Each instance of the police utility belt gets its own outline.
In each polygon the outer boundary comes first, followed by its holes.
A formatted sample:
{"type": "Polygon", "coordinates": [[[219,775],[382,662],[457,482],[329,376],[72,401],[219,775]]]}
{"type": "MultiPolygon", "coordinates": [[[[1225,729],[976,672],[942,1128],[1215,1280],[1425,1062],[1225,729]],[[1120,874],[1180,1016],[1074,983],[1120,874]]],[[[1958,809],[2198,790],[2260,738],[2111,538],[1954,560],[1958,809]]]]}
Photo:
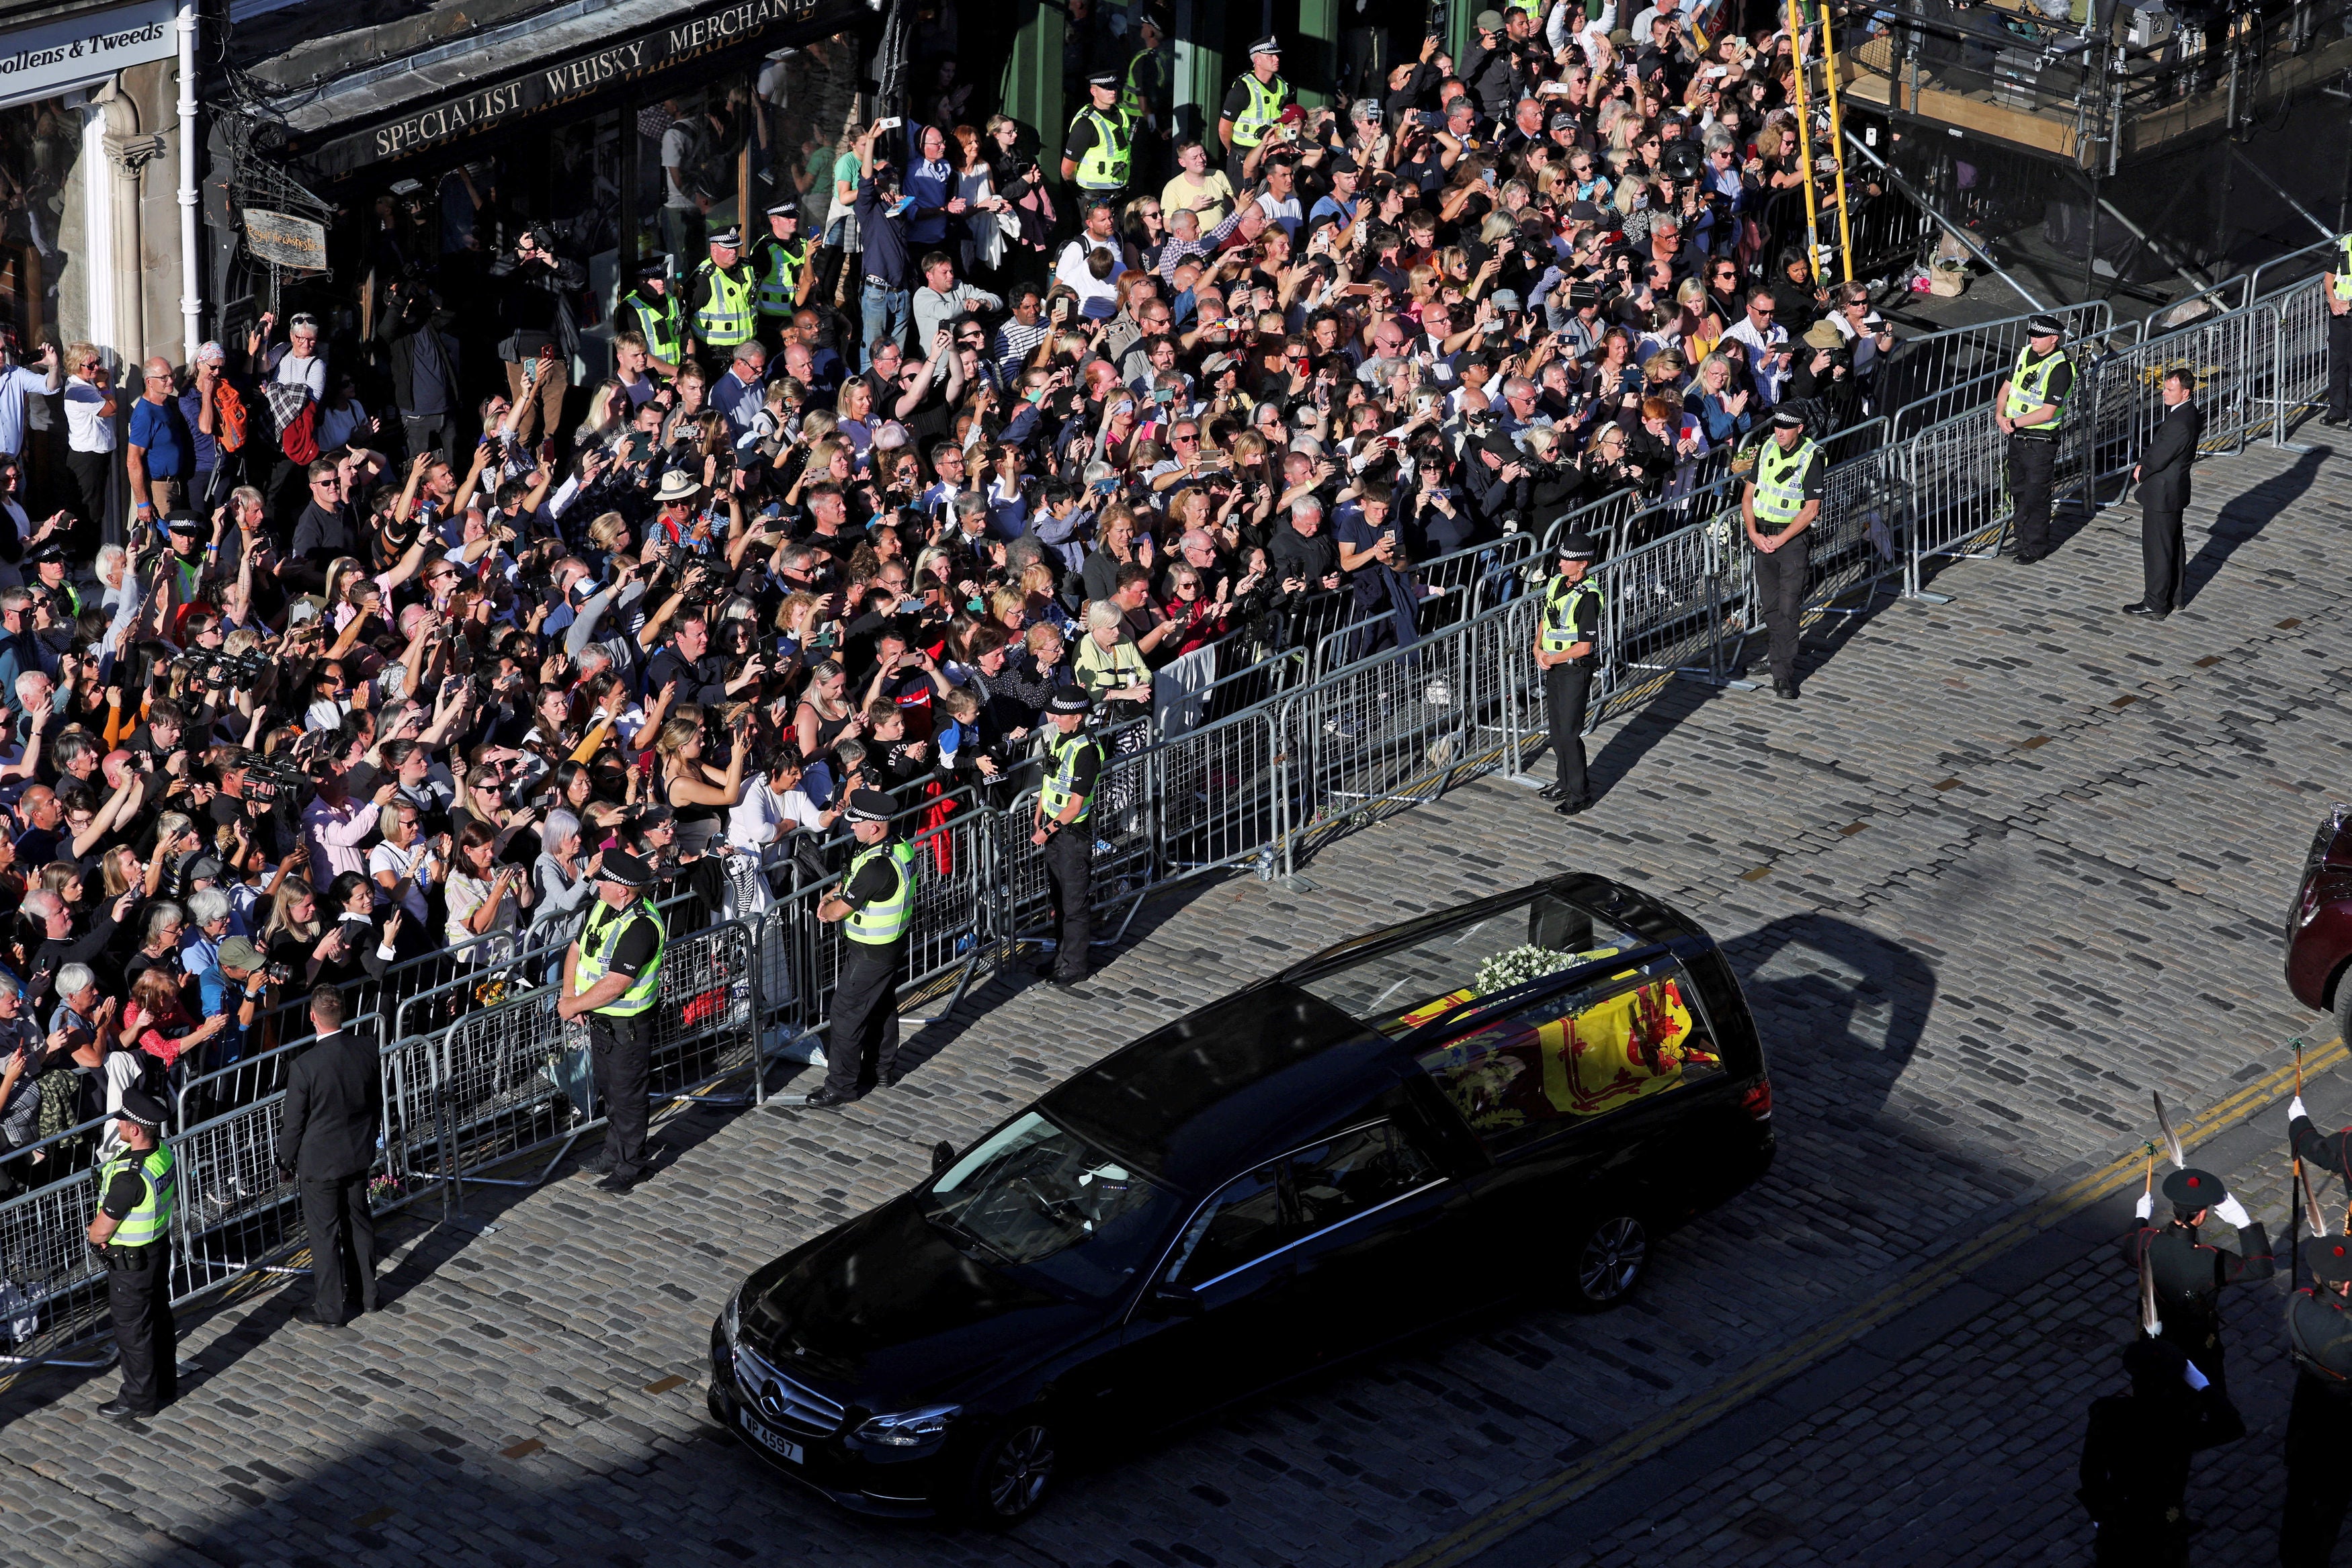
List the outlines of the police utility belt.
{"type": "Polygon", "coordinates": [[[2055,442],[2060,433],[2058,424],[2054,423],[2030,427],[2021,426],[2014,428],[2011,433],[2011,439],[2038,442],[2055,442]]]}
{"type": "Polygon", "coordinates": [[[131,1246],[106,1244],[95,1248],[108,1271],[135,1271],[148,1269],[165,1258],[163,1242],[159,1241],[131,1246]]]}

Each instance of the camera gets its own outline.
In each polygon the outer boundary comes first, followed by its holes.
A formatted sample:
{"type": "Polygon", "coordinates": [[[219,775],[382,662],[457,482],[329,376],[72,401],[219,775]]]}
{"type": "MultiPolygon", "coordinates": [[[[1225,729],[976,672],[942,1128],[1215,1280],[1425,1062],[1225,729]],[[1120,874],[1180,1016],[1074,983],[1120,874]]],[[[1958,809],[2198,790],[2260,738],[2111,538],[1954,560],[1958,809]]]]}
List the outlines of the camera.
{"type": "Polygon", "coordinates": [[[292,977],[292,970],[289,965],[280,962],[271,962],[264,966],[263,972],[269,984],[285,985],[290,983],[292,977]]]}

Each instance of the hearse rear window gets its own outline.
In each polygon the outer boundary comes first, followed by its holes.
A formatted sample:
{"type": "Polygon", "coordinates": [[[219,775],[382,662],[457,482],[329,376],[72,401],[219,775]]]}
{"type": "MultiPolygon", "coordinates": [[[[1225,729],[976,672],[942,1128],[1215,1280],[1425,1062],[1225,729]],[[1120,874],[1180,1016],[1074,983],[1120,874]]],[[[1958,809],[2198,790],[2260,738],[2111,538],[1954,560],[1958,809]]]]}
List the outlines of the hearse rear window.
{"type": "Polygon", "coordinates": [[[1301,988],[1395,1039],[1402,1036],[1475,999],[1548,973],[1643,945],[1643,940],[1592,911],[1549,894],[1538,894],[1465,924],[1433,933],[1409,946],[1368,956],[1357,963],[1301,982],[1301,988]]]}
{"type": "Polygon", "coordinates": [[[1662,958],[1562,997],[1558,995],[1418,1056],[1417,1061],[1483,1142],[1492,1146],[1510,1146],[1722,1074],[1725,1069],[1679,963],[1662,958]]]}

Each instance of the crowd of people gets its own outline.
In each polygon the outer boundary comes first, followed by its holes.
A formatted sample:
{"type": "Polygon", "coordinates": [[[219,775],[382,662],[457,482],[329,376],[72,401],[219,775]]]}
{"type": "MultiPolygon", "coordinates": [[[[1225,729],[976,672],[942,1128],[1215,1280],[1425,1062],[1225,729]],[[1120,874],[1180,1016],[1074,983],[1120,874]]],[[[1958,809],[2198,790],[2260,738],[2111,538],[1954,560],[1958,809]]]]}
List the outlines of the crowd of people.
{"type": "MultiPolygon", "coordinates": [[[[1168,143],[1158,187],[1145,123],[1122,162],[1071,137],[1043,151],[1012,120],[866,128],[801,197],[645,268],[616,319],[611,377],[569,391],[583,269],[543,226],[520,228],[478,299],[394,278],[367,340],[299,312],[180,365],[150,359],[128,423],[91,412],[130,396],[82,343],[0,368],[0,401],[40,392],[129,432],[127,543],[98,549],[97,472],[36,518],[13,464],[0,479],[0,698],[5,705],[0,889],[16,916],[0,953],[0,1182],[21,1190],[87,1155],[41,1139],[107,1117],[132,1089],[163,1099],[271,1044],[313,988],[369,982],[431,953],[488,997],[542,980],[589,910],[601,856],[625,851],[716,914],[818,873],[853,791],[879,790],[903,810],[961,798],[1010,803],[1078,692],[1096,725],[1147,718],[1156,671],[1214,643],[1254,655],[1281,644],[1304,606],[1339,604],[1378,639],[1415,636],[1419,562],[1552,523],[1600,496],[1663,489],[1705,452],[1762,441],[1776,410],[1824,431],[1858,413],[1891,341],[1859,287],[1828,288],[1759,220],[1796,179],[1789,37],[1697,35],[1668,0],[1619,24],[1611,6],[1479,14],[1475,49],[1453,60],[1432,40],[1371,96],[1302,110],[1265,38],[1210,142],[1168,143]],[[456,324],[483,311],[502,350],[494,377],[460,375],[456,324]],[[1130,188],[1086,189],[1107,168],[1130,188]]],[[[1120,113],[1118,72],[1089,81],[1100,116],[1120,113]]]]}

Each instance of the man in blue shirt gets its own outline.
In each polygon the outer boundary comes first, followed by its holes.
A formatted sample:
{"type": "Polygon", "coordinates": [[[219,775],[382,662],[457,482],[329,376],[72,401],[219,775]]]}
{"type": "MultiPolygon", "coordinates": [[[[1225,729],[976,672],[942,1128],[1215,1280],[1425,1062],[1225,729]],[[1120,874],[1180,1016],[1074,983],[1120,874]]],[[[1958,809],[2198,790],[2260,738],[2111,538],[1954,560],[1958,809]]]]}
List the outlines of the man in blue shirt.
{"type": "Polygon", "coordinates": [[[874,343],[887,340],[903,344],[910,317],[908,236],[901,202],[875,146],[877,132],[870,128],[856,143],[858,169],[855,210],[862,239],[865,274],[860,295],[862,330],[857,357],[861,368],[869,362],[874,343]]]}
{"type": "Polygon", "coordinates": [[[212,429],[215,423],[214,397],[220,383],[226,357],[225,350],[218,342],[206,342],[200,347],[191,366],[190,384],[176,399],[181,424],[188,434],[193,453],[187,490],[189,508],[206,519],[226,495],[227,487],[219,445],[212,429]]]}
{"type": "Polygon", "coordinates": [[[47,395],[58,392],[64,381],[59,353],[55,344],[44,344],[37,371],[17,362],[16,344],[11,335],[0,332],[0,456],[22,457],[26,447],[29,426],[28,400],[33,395],[47,395]]]}
{"type": "Polygon", "coordinates": [[[168,360],[157,355],[145,361],[142,396],[131,407],[125,452],[125,474],[141,520],[150,523],[173,512],[193,467],[194,444],[174,399],[173,371],[168,360]]]}
{"type": "Polygon", "coordinates": [[[1310,211],[1306,227],[1310,232],[1327,223],[1334,224],[1343,230],[1354,223],[1359,204],[1357,197],[1360,174],[1360,166],[1352,156],[1342,153],[1327,167],[1331,184],[1330,193],[1318,200],[1310,211]]]}
{"type": "Polygon", "coordinates": [[[909,246],[936,246],[946,242],[949,215],[961,215],[968,204],[953,194],[957,181],[953,167],[947,160],[945,136],[937,126],[924,126],[919,132],[919,156],[907,173],[904,191],[911,204],[906,215],[906,236],[909,246]]]}

